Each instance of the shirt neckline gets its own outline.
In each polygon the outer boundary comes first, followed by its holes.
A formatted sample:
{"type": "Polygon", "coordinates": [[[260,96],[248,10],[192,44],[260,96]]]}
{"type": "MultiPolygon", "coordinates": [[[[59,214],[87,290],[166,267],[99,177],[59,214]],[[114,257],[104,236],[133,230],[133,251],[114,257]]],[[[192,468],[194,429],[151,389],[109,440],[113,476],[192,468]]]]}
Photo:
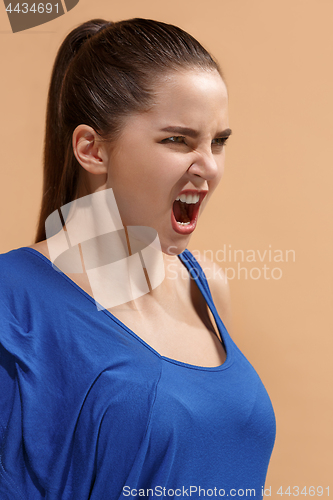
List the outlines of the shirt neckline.
{"type": "MultiPolygon", "coordinates": [[[[209,304],[203,291],[202,287],[198,286],[201,293],[214,318],[217,327],[224,345],[226,353],[226,360],[220,365],[211,367],[191,364],[171,358],[162,355],[146,342],[144,340],[109,311],[103,308],[98,312],[103,312],[123,329],[157,356],[164,361],[190,369],[205,371],[220,371],[229,368],[232,362],[232,355],[231,344],[228,337],[223,330],[221,320],[217,313],[216,309],[209,304]]],[[[74,281],[62,271],[43,254],[34,248],[28,247],[22,247],[16,250],[25,250],[35,255],[50,266],[50,267],[58,269],[56,272],[66,280],[92,303],[96,305],[95,299],[90,295],[74,281]]],[[[183,259],[181,254],[177,256],[185,266],[190,275],[189,267],[189,263],[187,259],[183,259]]],[[[186,249],[183,253],[188,252],[186,249]]]]}

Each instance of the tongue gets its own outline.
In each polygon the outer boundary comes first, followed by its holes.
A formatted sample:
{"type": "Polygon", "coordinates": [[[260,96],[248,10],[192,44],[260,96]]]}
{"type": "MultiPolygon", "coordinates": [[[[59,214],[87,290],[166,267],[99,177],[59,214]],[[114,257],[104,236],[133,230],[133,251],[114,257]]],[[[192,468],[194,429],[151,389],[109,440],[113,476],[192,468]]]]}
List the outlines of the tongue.
{"type": "Polygon", "coordinates": [[[181,222],[183,223],[190,222],[191,220],[188,214],[187,209],[187,204],[178,200],[174,202],[173,206],[173,210],[175,218],[177,222],[181,222]]]}

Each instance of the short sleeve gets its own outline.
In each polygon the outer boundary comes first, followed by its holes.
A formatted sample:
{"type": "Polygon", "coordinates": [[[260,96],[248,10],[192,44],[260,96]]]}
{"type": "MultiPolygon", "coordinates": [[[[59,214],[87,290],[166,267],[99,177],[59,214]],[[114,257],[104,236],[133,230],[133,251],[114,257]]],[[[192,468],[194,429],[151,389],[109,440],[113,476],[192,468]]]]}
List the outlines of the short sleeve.
{"type": "Polygon", "coordinates": [[[71,465],[71,485],[68,489],[69,495],[72,490],[78,499],[86,498],[89,490],[89,500],[99,500],[103,498],[116,499],[121,497],[123,488],[128,478],[136,474],[141,468],[147,444],[145,439],[154,402],[157,383],[153,389],[143,385],[141,380],[128,377],[119,366],[103,372],[98,378],[89,392],[82,409],[75,432],[71,465]]]}

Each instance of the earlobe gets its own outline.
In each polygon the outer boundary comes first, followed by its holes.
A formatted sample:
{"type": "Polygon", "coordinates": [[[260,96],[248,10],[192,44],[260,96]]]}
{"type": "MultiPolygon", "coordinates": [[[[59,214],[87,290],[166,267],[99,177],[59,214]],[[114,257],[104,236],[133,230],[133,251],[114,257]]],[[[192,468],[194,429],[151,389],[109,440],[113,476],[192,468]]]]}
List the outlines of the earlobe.
{"type": "Polygon", "coordinates": [[[100,140],[99,136],[93,128],[83,124],[78,126],[77,126],[72,135],[72,143],[74,155],[82,167],[89,172],[93,174],[102,174],[107,173],[107,165],[106,163],[107,157],[104,145],[100,140]]]}

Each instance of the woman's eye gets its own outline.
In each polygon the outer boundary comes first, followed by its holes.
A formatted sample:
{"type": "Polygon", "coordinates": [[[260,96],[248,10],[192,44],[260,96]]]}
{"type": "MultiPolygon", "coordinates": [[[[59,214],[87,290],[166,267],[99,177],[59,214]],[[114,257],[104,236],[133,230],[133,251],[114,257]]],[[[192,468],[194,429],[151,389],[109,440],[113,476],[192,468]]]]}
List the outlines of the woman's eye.
{"type": "MultiPolygon", "coordinates": [[[[186,138],[183,136],[172,136],[170,137],[165,139],[161,141],[162,143],[177,144],[187,144],[186,142],[186,138]]],[[[212,144],[213,146],[222,147],[227,143],[228,137],[219,137],[221,138],[216,138],[212,140],[212,144]]]]}
{"type": "Polygon", "coordinates": [[[185,143],[185,137],[181,136],[173,136],[163,140],[162,142],[168,143],[185,143]]]}
{"type": "Polygon", "coordinates": [[[212,143],[213,145],[222,146],[226,145],[226,143],[229,137],[220,137],[222,138],[217,138],[212,141],[212,143]]]}

